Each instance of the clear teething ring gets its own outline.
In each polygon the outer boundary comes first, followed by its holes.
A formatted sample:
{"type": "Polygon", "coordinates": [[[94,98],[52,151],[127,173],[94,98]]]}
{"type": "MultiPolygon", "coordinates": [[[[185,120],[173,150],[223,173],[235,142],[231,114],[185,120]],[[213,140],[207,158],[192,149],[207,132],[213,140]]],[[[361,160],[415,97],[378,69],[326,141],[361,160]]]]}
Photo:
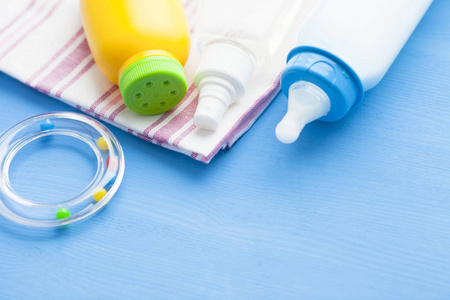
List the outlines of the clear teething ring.
{"type": "Polygon", "coordinates": [[[0,214],[10,220],[23,225],[35,227],[58,227],[82,220],[96,213],[108,203],[119,187],[123,177],[125,167],[123,151],[117,139],[108,129],[95,119],[81,114],[68,112],[56,112],[36,116],[23,121],[3,133],[0,137],[0,214]],[[76,197],[56,203],[49,204],[45,203],[38,203],[21,197],[11,186],[9,178],[9,169],[14,156],[24,147],[30,143],[51,136],[68,136],[79,140],[87,144],[93,151],[97,160],[97,168],[95,176],[86,188],[76,197]]]}

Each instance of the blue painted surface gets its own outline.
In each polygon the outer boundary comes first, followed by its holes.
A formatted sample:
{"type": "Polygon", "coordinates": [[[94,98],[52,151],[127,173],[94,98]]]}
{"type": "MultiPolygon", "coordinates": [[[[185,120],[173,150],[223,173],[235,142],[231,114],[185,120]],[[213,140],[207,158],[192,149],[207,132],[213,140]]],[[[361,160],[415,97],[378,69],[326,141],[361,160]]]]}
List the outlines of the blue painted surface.
{"type": "MultiPolygon", "coordinates": [[[[280,95],[255,124],[232,149],[222,152],[208,165],[148,143],[108,125],[121,142],[126,155],[126,172],[122,187],[106,209],[87,221],[63,230],[35,231],[18,227],[0,217],[0,299],[450,299],[450,22],[450,0],[436,1],[381,84],[367,94],[364,102],[341,121],[334,123],[315,123],[308,126],[298,141],[291,145],[282,145],[275,139],[274,128],[286,111],[286,98],[280,95]]],[[[11,176],[28,196],[64,197],[82,188],[93,174],[89,153],[62,148],[60,152],[30,151],[31,158],[18,161],[11,176]]],[[[0,131],[32,115],[56,110],[75,111],[70,107],[35,91],[0,73],[0,131]]]]}

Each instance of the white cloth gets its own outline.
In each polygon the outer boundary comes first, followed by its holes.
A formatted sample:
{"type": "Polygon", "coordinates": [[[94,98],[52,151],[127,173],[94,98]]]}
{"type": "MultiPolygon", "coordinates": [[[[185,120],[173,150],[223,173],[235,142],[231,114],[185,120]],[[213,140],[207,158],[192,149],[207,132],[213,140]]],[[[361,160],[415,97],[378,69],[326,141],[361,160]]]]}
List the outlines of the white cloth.
{"type": "MultiPolygon", "coordinates": [[[[294,44],[296,28],[289,32],[286,41],[274,57],[254,74],[243,97],[229,107],[219,128],[214,132],[197,129],[192,121],[197,104],[198,93],[193,84],[193,78],[199,56],[197,49],[193,48],[185,69],[188,85],[188,91],[185,98],[173,109],[160,115],[146,116],[133,113],[124,105],[117,86],[107,80],[96,66],[89,49],[82,27],[78,0],[0,0],[0,70],[14,77],[40,91],[152,143],[183,153],[203,162],[209,162],[219,150],[232,146],[236,140],[245,133],[273,99],[279,90],[278,77],[285,64],[285,57],[294,44]]],[[[192,31],[196,7],[196,0],[186,0],[184,3],[187,17],[192,31]]],[[[304,1],[305,18],[313,4],[314,0],[304,1]]]]}

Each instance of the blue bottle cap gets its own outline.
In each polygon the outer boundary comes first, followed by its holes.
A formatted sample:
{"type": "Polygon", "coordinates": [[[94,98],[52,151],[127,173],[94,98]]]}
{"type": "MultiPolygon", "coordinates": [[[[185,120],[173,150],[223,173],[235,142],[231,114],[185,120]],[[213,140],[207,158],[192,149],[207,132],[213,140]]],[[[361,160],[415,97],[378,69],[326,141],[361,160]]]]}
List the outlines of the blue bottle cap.
{"type": "Polygon", "coordinates": [[[302,46],[292,49],[287,58],[287,65],[281,76],[281,86],[284,94],[288,97],[289,87],[296,82],[301,81],[308,81],[320,87],[328,96],[331,102],[330,112],[319,120],[323,121],[337,121],[346,115],[351,108],[357,105],[362,101],[364,94],[363,87],[361,81],[355,72],[344,62],[335,56],[328,52],[318,48],[306,46],[302,46]]]}

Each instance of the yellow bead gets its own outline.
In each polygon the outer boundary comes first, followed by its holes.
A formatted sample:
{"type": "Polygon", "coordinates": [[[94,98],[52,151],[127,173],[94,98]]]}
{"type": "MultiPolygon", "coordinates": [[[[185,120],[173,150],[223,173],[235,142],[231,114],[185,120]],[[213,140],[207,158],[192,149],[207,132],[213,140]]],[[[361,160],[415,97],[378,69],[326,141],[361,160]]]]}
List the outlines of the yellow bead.
{"type": "Polygon", "coordinates": [[[103,188],[99,188],[101,189],[98,189],[94,192],[93,197],[96,202],[100,201],[107,193],[107,191],[103,188]]]}
{"type": "Polygon", "coordinates": [[[97,141],[96,143],[99,149],[104,150],[108,150],[108,145],[104,137],[100,137],[97,141]]]}

